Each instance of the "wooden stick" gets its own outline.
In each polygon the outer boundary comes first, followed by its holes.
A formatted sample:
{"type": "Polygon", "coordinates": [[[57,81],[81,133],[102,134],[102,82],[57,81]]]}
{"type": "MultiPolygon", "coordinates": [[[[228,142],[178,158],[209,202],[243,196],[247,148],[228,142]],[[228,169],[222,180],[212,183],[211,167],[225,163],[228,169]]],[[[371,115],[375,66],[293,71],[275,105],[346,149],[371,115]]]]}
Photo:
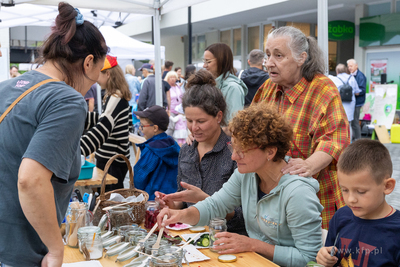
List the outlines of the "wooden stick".
{"type": "MultiPolygon", "coordinates": [[[[156,242],[152,247],[152,249],[159,249],[160,245],[161,238],[163,234],[164,228],[164,226],[162,226],[159,232],[158,237],[156,242]]],[[[166,215],[164,215],[163,219],[163,223],[168,217],[167,213],[166,215]]]]}
{"type": "Polygon", "coordinates": [[[180,251],[181,250],[191,242],[197,238],[198,236],[202,234],[203,233],[199,233],[193,237],[188,239],[188,240],[185,244],[175,251],[175,253],[180,251]]]}
{"type": "Polygon", "coordinates": [[[121,204],[119,204],[112,206],[106,207],[101,210],[106,211],[107,211],[114,208],[115,207],[117,207],[133,203],[137,203],[136,201],[132,201],[130,202],[125,202],[121,204]]]}
{"type": "Polygon", "coordinates": [[[144,239],[139,240],[139,242],[145,242],[157,228],[158,227],[158,223],[156,222],[152,229],[151,229],[147,235],[144,239]]]}
{"type": "Polygon", "coordinates": [[[93,211],[93,216],[94,216],[96,211],[100,204],[101,200],[100,198],[99,200],[95,207],[93,211]]]}

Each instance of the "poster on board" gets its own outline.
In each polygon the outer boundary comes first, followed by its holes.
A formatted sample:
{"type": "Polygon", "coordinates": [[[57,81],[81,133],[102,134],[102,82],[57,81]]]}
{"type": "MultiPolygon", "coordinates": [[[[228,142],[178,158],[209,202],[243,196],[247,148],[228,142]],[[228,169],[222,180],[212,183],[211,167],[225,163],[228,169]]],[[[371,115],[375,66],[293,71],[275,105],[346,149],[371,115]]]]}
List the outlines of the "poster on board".
{"type": "Polygon", "coordinates": [[[397,98],[397,84],[388,84],[380,85],[380,84],[375,86],[375,98],[373,106],[373,114],[371,119],[372,125],[384,125],[387,129],[391,128],[394,118],[396,110],[397,98]]]}
{"type": "Polygon", "coordinates": [[[369,91],[371,93],[375,92],[375,87],[376,85],[381,83],[381,74],[387,73],[387,67],[388,59],[372,59],[374,60],[370,60],[370,65],[371,77],[369,91]]]}
{"type": "Polygon", "coordinates": [[[374,106],[375,100],[375,93],[366,93],[365,98],[366,96],[366,99],[364,105],[361,107],[360,112],[360,116],[359,118],[360,120],[373,121],[374,106]]]}

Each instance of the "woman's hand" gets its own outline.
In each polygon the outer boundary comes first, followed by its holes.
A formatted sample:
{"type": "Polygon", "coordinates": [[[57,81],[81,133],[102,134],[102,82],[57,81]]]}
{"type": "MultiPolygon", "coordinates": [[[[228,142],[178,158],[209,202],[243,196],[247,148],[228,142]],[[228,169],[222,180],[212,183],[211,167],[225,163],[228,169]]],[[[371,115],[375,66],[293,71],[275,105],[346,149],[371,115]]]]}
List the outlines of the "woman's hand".
{"type": "Polygon", "coordinates": [[[181,186],[186,190],[166,195],[163,196],[162,200],[166,203],[172,203],[177,201],[181,202],[185,202],[196,203],[203,200],[208,197],[210,196],[204,192],[199,188],[197,187],[184,182],[181,182],[181,186]]]}
{"type": "Polygon", "coordinates": [[[155,194],[155,201],[158,202],[161,209],[167,207],[168,207],[171,209],[181,209],[183,205],[181,204],[183,203],[177,203],[173,201],[171,201],[166,198],[169,195],[159,192],[160,191],[156,191],[155,194]]]}
{"type": "Polygon", "coordinates": [[[157,221],[159,226],[165,226],[170,224],[179,223],[177,222],[186,223],[191,225],[195,225],[199,222],[200,216],[199,212],[196,208],[192,207],[182,210],[176,210],[170,209],[167,207],[163,209],[162,209],[157,217],[157,221]],[[166,214],[167,218],[163,223],[163,219],[166,214]]]}
{"type": "Polygon", "coordinates": [[[193,133],[189,133],[187,138],[186,139],[186,143],[190,146],[191,146],[194,140],[195,140],[192,134],[193,133]]]}
{"type": "Polygon", "coordinates": [[[300,158],[291,158],[288,162],[288,164],[282,169],[282,173],[285,174],[290,173],[288,174],[294,175],[296,174],[302,177],[309,177],[313,175],[313,169],[311,164],[306,160],[304,160],[300,158]]]}
{"type": "Polygon", "coordinates": [[[179,211],[180,210],[176,210],[170,209],[167,207],[162,209],[157,217],[157,222],[159,226],[164,227],[170,224],[172,224],[180,222],[179,211]],[[167,215],[167,219],[163,222],[163,219],[165,215],[167,215]]]}
{"type": "MultiPolygon", "coordinates": [[[[330,267],[334,265],[338,260],[339,259],[335,256],[331,256],[330,254],[332,247],[332,246],[330,247],[322,247],[319,251],[316,258],[318,264],[321,264],[326,267],[330,267]]],[[[337,248],[335,246],[335,253],[337,252],[337,248]]]]}
{"type": "Polygon", "coordinates": [[[252,239],[246,236],[228,232],[221,232],[217,234],[214,236],[218,239],[214,242],[214,246],[213,248],[219,252],[217,253],[224,254],[232,254],[251,251],[255,251],[253,249],[254,239],[252,239]]]}

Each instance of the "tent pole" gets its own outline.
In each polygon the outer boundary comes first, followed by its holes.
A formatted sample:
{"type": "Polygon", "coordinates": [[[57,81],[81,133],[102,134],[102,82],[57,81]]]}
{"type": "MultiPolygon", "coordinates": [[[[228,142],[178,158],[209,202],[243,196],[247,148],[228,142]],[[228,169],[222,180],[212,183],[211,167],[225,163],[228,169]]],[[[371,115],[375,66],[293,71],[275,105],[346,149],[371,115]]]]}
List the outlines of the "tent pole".
{"type": "Polygon", "coordinates": [[[328,58],[329,53],[328,44],[329,44],[328,35],[328,0],[319,0],[317,6],[318,4],[318,44],[319,46],[322,50],[324,54],[326,73],[325,72],[326,76],[329,72],[329,56],[328,58]]]}
{"type": "Polygon", "coordinates": [[[156,105],[163,106],[163,100],[161,74],[161,63],[160,42],[160,0],[154,0],[154,5],[155,13],[153,18],[154,28],[154,38],[155,60],[155,67],[154,65],[155,71],[155,94],[156,105]]]}
{"type": "Polygon", "coordinates": [[[188,64],[192,64],[192,31],[191,14],[191,6],[189,6],[188,9],[188,64]]]}

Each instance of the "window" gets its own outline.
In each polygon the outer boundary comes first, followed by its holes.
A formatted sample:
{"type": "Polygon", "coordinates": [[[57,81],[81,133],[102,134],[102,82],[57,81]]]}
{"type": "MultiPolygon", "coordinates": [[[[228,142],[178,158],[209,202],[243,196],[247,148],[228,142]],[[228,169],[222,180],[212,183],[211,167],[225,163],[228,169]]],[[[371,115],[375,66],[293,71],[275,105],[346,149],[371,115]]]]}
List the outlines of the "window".
{"type": "Polygon", "coordinates": [[[396,13],[400,13],[400,1],[396,1],[396,13]]]}
{"type": "Polygon", "coordinates": [[[199,35],[201,36],[197,36],[197,58],[202,58],[206,47],[206,40],[205,35],[199,35]]]}
{"type": "Polygon", "coordinates": [[[329,55],[329,71],[335,71],[337,63],[337,42],[335,41],[329,41],[328,45],[329,55]]]}
{"type": "Polygon", "coordinates": [[[191,47],[192,51],[192,57],[193,59],[196,58],[197,54],[196,53],[196,37],[194,36],[192,36],[192,49],[191,47]]]}
{"type": "Polygon", "coordinates": [[[233,56],[240,56],[241,54],[241,28],[238,28],[233,30],[233,56]]]}
{"type": "Polygon", "coordinates": [[[225,31],[221,31],[220,34],[220,42],[223,43],[227,44],[229,47],[231,44],[231,40],[230,42],[231,36],[231,30],[227,30],[225,31]]]}
{"type": "Polygon", "coordinates": [[[254,26],[256,27],[249,27],[248,30],[248,53],[254,49],[260,49],[259,44],[260,36],[260,27],[258,26],[254,26]]]}
{"type": "Polygon", "coordinates": [[[264,46],[263,51],[265,52],[266,43],[268,35],[269,32],[273,29],[272,24],[266,24],[268,25],[264,25],[264,42],[263,40],[264,46]]]}
{"type": "Polygon", "coordinates": [[[310,24],[308,23],[302,23],[290,22],[286,22],[286,26],[291,26],[301,30],[306,36],[310,36],[310,24]]]}
{"type": "Polygon", "coordinates": [[[374,16],[386,14],[390,14],[391,12],[391,5],[390,1],[385,3],[374,4],[368,5],[368,16],[374,16]]]}

